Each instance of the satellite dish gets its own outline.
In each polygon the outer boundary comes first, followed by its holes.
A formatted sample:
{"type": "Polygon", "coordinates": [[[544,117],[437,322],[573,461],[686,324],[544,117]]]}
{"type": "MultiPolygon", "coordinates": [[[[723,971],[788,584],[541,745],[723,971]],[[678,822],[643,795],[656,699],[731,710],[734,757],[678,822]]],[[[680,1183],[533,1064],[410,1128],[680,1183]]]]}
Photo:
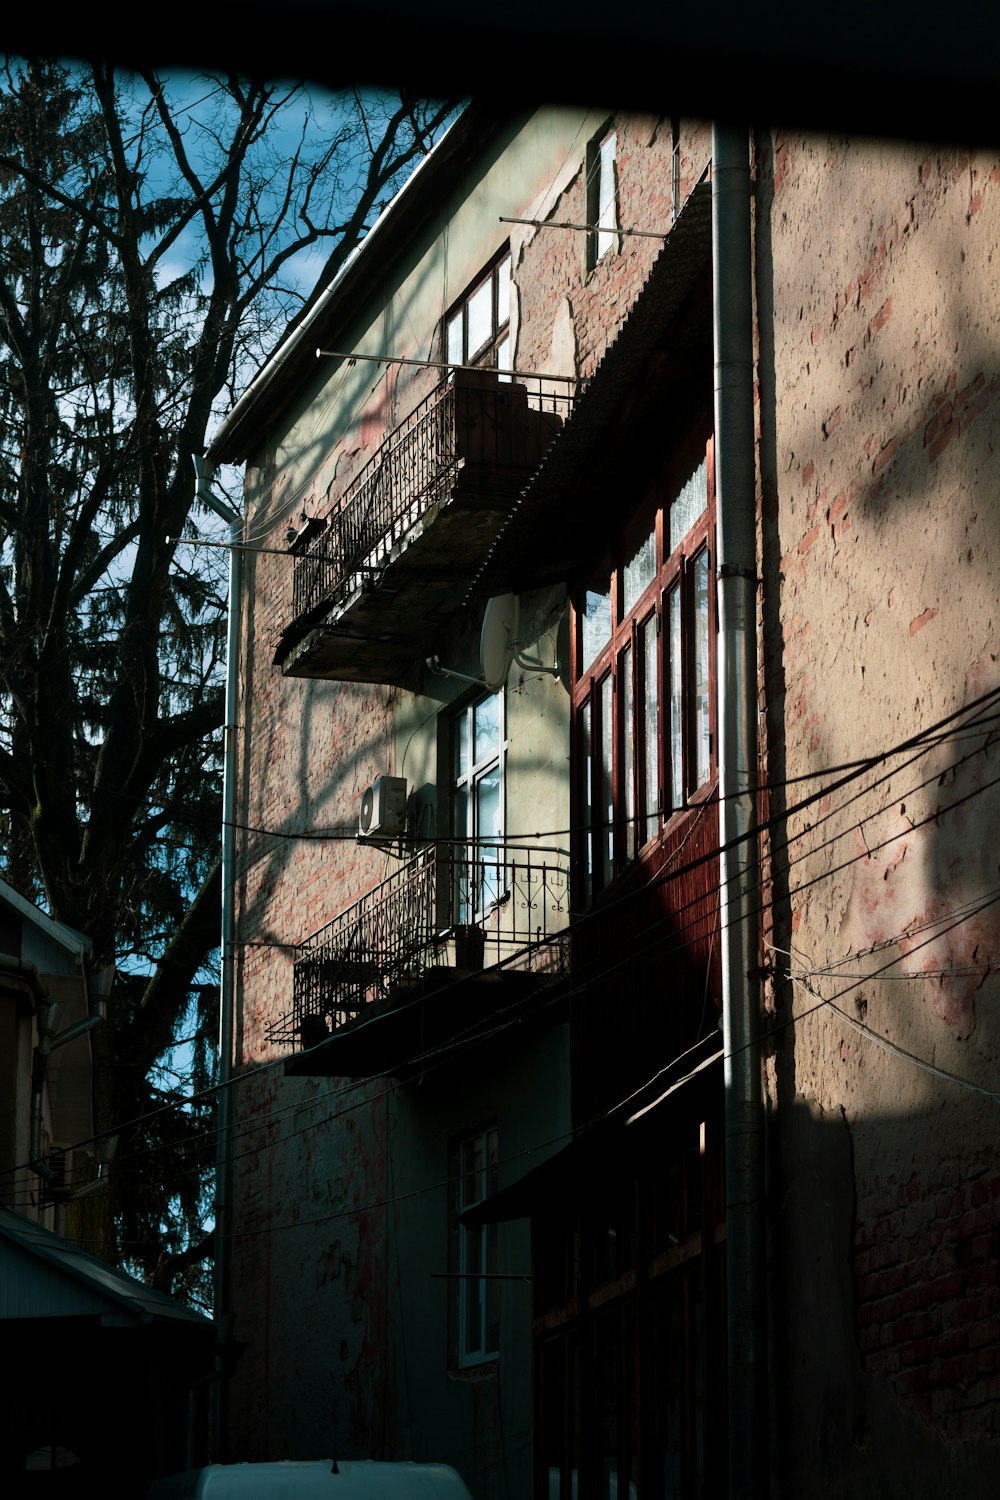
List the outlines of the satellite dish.
{"type": "Polygon", "coordinates": [[[513,660],[518,626],[518,597],[513,592],[490,598],[485,609],[480,644],[480,656],[483,679],[492,691],[497,691],[505,682],[513,660]]]}

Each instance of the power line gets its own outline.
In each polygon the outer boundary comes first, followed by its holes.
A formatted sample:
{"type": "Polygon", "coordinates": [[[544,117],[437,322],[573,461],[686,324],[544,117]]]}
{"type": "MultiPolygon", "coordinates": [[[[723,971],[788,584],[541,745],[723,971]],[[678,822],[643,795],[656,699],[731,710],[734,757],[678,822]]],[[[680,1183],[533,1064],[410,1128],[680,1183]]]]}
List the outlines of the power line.
{"type": "MultiPolygon", "coordinates": [[[[183,1100],[166,1102],[158,1108],[132,1120],[117,1126],[112,1130],[74,1144],[79,1147],[96,1143],[110,1135],[117,1135],[126,1130],[148,1122],[164,1111],[179,1108],[190,1108],[193,1104],[209,1099],[220,1091],[221,1085],[212,1086],[187,1097],[183,1100]]],[[[654,939],[653,943],[638,951],[634,949],[617,965],[608,966],[604,963],[594,979],[584,979],[582,984],[574,984],[572,993],[578,994],[595,984],[605,982],[609,976],[621,968],[626,968],[635,963],[637,958],[656,952],[662,956],[663,939],[654,939]]],[[[875,846],[876,851],[935,819],[939,815],[965,803],[972,797],[990,788],[999,777],[981,787],[977,788],[967,796],[958,799],[954,802],[938,809],[907,829],[893,835],[888,839],[875,846]]],[[[237,1083],[260,1077],[264,1074],[284,1064],[285,1058],[280,1056],[266,1063],[256,1065],[253,1069],[233,1076],[226,1086],[231,1087],[237,1083]]],[[[857,854],[851,859],[838,866],[825,870],[811,880],[803,883],[788,893],[788,900],[802,891],[865,858],[866,854],[857,854]]],[[[640,895],[647,891],[655,884],[663,883],[668,879],[678,879],[690,870],[704,863],[704,859],[700,857],[696,860],[657,876],[656,881],[639,888],[633,895],[640,895]]],[[[600,918],[617,903],[609,903],[577,919],[572,930],[575,934],[590,920],[600,918]]],[[[679,913],[669,912],[657,922],[657,927],[673,924],[677,916],[687,908],[681,908],[679,913]]],[[[689,946],[692,940],[675,942],[673,948],[667,950],[667,956],[689,946]]],[[[719,891],[717,886],[714,890],[704,893],[695,899],[697,904],[703,904],[719,891]]],[[[145,1148],[146,1152],[168,1149],[173,1149],[179,1143],[164,1143],[163,1145],[145,1148]]],[[[869,819],[882,815],[887,809],[888,803],[868,815],[869,819]]],[[[481,1035],[476,1035],[471,1038],[470,1045],[480,1045],[482,1040],[481,1035]]],[[[449,1056],[454,1055],[454,1044],[448,1043],[445,1050],[449,1056]]],[[[378,1017],[372,1017],[365,1020],[362,1025],[376,1024],[378,1017]]],[[[19,1167],[14,1167],[13,1171],[30,1169],[30,1163],[24,1163],[19,1167]]],[[[972,758],[971,754],[961,758],[955,765],[961,764],[972,758]]],[[[804,838],[810,830],[804,830],[793,838],[804,838]]],[[[915,736],[903,743],[908,745],[914,743],[920,736],[915,736]]],[[[712,919],[711,914],[707,914],[697,920],[701,922],[712,919]]],[[[487,1035],[491,1035],[503,1029],[503,1025],[492,1029],[487,1035]]],[[[762,902],[761,910],[767,909],[774,902],[762,902]]],[[[667,936],[666,941],[676,937],[676,933],[672,930],[667,936]]],[[[959,713],[970,712],[976,705],[972,704],[959,713]]],[[[806,801],[814,801],[816,795],[827,795],[826,791],[822,791],[806,801]]],[[[791,816],[797,809],[791,808],[784,816],[791,816]]],[[[936,779],[941,774],[939,770],[934,773],[934,777],[927,780],[936,779]]],[[[681,931],[691,931],[692,923],[688,923],[686,928],[681,931]]],[[[420,1000],[408,1001],[408,1005],[419,1004],[420,1000]]],[[[289,1105],[288,1109],[301,1108],[301,1105],[289,1105]]],[[[305,1055],[313,1049],[306,1049],[298,1055],[305,1055]]],[[[763,890],[763,883],[758,881],[758,889],[763,890]]],[[[872,764],[869,760],[862,763],[866,767],[872,764]]],[[[411,1061],[417,1062],[421,1060],[419,1056],[411,1061]]],[[[930,733],[939,726],[932,726],[930,733]]],[[[352,1085],[339,1092],[346,1092],[352,1085]]],[[[983,695],[987,699],[993,695],[983,695]]],[[[912,795],[909,791],[902,795],[912,795]]],[[[891,801],[897,800],[895,794],[891,801]]],[[[686,837],[690,838],[692,829],[686,837]]],[[[793,840],[789,839],[787,848],[793,840]]],[[[201,1143],[207,1138],[201,1137],[201,1143]]],[[[879,782],[887,778],[881,777],[879,782]]],[[[873,789],[867,787],[866,792],[873,789]]],[[[695,903],[689,902],[687,906],[695,903]]],[[[950,719],[957,716],[949,716],[950,719]]],[[[719,855],[717,850],[715,856],[719,855]]]]}
{"type": "MultiPolygon", "coordinates": [[[[754,1045],[761,1047],[781,1033],[800,1023],[820,1009],[829,1008],[877,1045],[951,1084],[1000,1103],[1000,1094],[984,1088],[961,1075],[942,1069],[874,1032],[845,1013],[834,1001],[857,986],[848,986],[834,997],[825,998],[804,985],[815,997],[818,1004],[766,1030],[754,1045]]],[[[271,1224],[233,1231],[231,1238],[247,1235],[259,1236],[301,1227],[314,1227],[319,1224],[370,1212],[451,1186],[459,1177],[452,1176],[362,1204],[356,1204],[308,1219],[299,1219],[282,1224],[271,1224]]],[[[694,1048],[674,1058],[637,1088],[621,1098],[600,1117],[578,1131],[571,1130],[500,1159],[503,1165],[569,1140],[583,1138],[637,1097],[648,1091],[664,1074],[677,1068],[694,1048]]],[[[995,892],[974,911],[961,915],[945,930],[950,930],[1000,900],[1000,892],[995,892]]],[[[361,1102],[375,1105],[385,1094],[380,1094],[361,1102]]],[[[294,1132],[275,1145],[285,1144],[300,1132],[294,1132]]],[[[935,942],[943,934],[934,934],[925,943],[935,942]]],[[[397,1085],[383,1092],[395,1092],[397,1085]]]]}

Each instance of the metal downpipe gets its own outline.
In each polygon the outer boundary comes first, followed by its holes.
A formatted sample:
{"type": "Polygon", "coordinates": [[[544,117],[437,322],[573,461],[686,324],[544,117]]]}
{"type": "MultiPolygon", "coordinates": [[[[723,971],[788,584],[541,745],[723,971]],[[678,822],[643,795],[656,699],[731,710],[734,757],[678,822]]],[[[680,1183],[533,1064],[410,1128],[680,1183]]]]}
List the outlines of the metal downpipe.
{"type": "Polygon", "coordinates": [[[231,1334],[230,1299],[231,1191],[230,1155],[233,1029],[235,1008],[235,884],[236,773],[239,655],[239,628],[243,562],[240,519],[231,520],[231,544],[229,564],[229,613],[227,637],[227,676],[223,782],[223,821],[221,855],[221,880],[222,902],[219,1071],[216,1197],[214,1310],[216,1323],[216,1366],[214,1426],[214,1461],[225,1462],[228,1456],[228,1429],[225,1384],[225,1344],[231,1334]]]}
{"type": "Polygon", "coordinates": [[[229,1311],[230,1283],[231,1187],[230,1160],[232,1056],[235,1003],[235,862],[237,725],[239,705],[239,640],[240,606],[243,583],[242,523],[239,513],[214,493],[209,483],[213,469],[200,456],[193,457],[199,499],[230,526],[229,573],[223,773],[223,819],[221,835],[221,953],[216,1153],[215,1252],[213,1297],[215,1328],[215,1376],[212,1393],[212,1460],[225,1463],[228,1444],[225,1390],[225,1348],[233,1328],[229,1311]]]}
{"type": "Polygon", "coordinates": [[[730,1500],[764,1496],[767,1488],[768,1375],[766,1346],[763,1163],[763,1113],[759,1047],[759,858],[757,838],[746,836],[757,821],[753,788],[757,781],[756,650],[756,536],[749,132],[714,126],[712,166],[715,432],[717,513],[718,691],[722,968],[725,1081],[729,1446],[730,1500]]]}

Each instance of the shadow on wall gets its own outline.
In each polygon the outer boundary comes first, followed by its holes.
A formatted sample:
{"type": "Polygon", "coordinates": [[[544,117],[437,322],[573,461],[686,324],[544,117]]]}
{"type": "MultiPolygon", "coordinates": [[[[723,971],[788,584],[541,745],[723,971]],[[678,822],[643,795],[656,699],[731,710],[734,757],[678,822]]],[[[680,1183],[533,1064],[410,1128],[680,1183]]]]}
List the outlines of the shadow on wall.
{"type": "Polygon", "coordinates": [[[940,1102],[960,1118],[970,1143],[964,1151],[942,1150],[935,1115],[855,1116],[795,1104],[781,1112],[771,1130],[771,1193],[774,1407],[771,1462],[784,1494],[818,1497],[960,1497],[994,1492],[998,1419],[996,1360],[1000,1338],[995,1262],[1000,1222],[1000,1191],[995,1116],[992,1131],[981,1130],[980,1104],[953,1088],[940,1102]],[[913,1164],[908,1176],[884,1170],[885,1149],[905,1138],[913,1164]],[[857,1185],[863,1184],[870,1207],[860,1214],[857,1185]],[[881,1197],[881,1213],[869,1200],[881,1197]]]}

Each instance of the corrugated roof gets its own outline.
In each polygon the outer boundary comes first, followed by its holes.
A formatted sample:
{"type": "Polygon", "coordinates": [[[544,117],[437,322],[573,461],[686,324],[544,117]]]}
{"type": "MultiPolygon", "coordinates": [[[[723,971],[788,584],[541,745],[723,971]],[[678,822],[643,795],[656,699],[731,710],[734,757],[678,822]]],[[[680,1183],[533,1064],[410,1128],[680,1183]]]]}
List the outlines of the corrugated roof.
{"type": "Polygon", "coordinates": [[[589,507],[596,523],[617,512],[616,498],[638,452],[644,456],[657,451],[657,436],[666,439],[672,414],[682,405],[689,412],[693,400],[711,401],[711,307],[706,295],[703,307],[695,304],[700,286],[707,290],[711,263],[712,201],[709,181],[695,186],[666,239],[630,311],[510,517],[494,543],[473,587],[495,593],[570,574],[602,531],[582,522],[589,507]],[[653,441],[645,445],[637,441],[640,433],[653,441]]]}
{"type": "Polygon", "coordinates": [[[137,1324],[168,1323],[211,1331],[214,1325],[208,1318],[93,1257],[75,1245],[9,1209],[0,1209],[0,1319],[74,1317],[128,1318],[137,1324]]]}

